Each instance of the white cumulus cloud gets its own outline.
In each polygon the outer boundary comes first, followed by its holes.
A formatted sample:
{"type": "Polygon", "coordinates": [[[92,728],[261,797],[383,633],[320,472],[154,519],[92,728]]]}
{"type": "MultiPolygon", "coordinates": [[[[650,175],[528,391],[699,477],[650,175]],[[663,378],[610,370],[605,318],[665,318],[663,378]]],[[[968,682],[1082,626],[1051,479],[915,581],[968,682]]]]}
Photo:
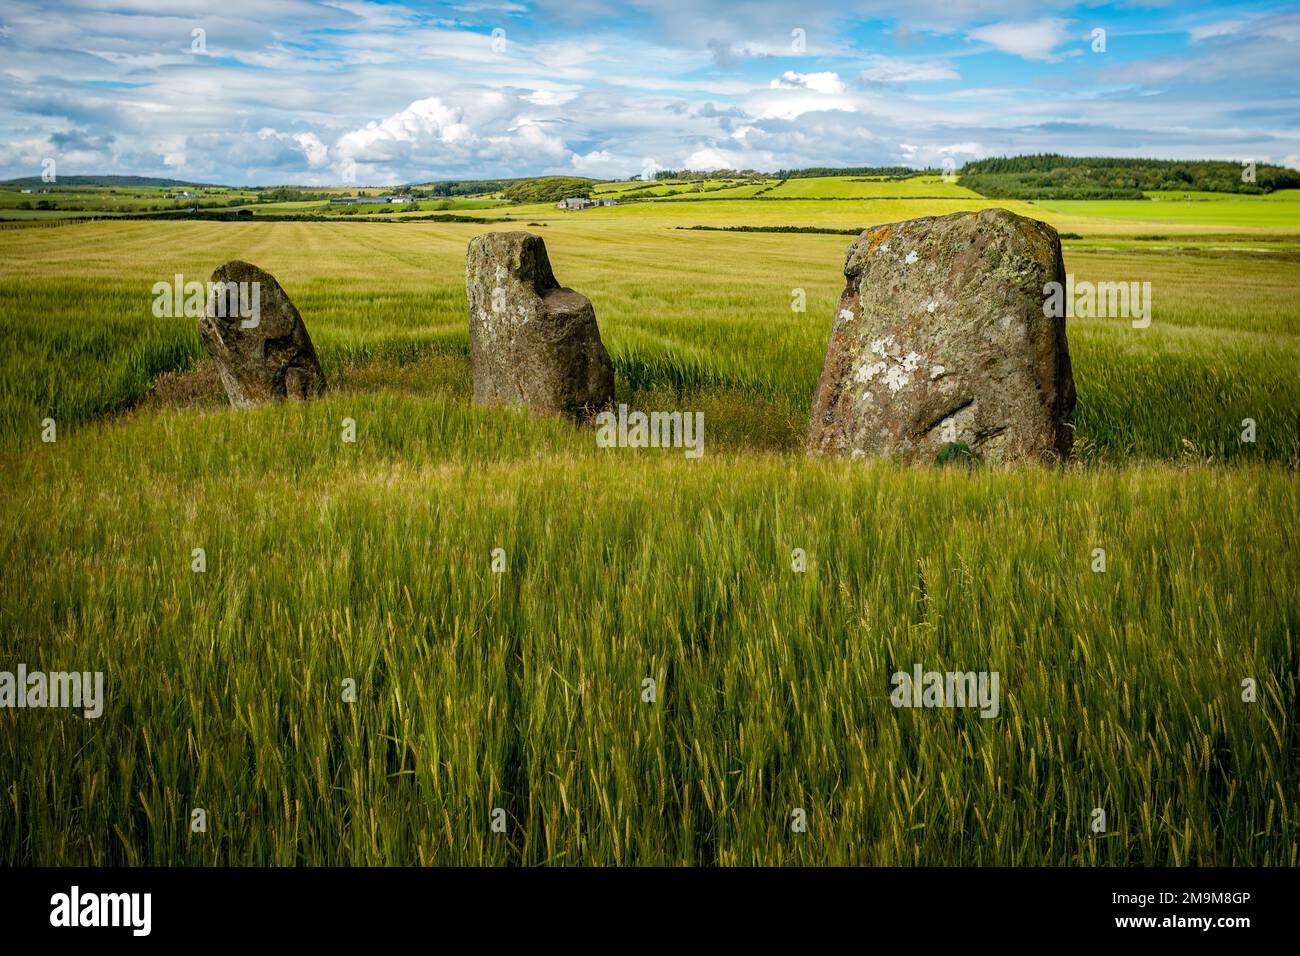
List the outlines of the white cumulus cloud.
{"type": "Polygon", "coordinates": [[[342,157],[356,160],[381,159],[389,155],[388,147],[394,144],[409,144],[432,138],[444,143],[453,143],[474,139],[474,134],[464,122],[461,109],[444,104],[438,97],[429,97],[411,103],[407,108],[378,122],[371,122],[359,129],[346,133],[337,140],[336,148],[342,157]]]}
{"type": "Polygon", "coordinates": [[[697,150],[689,155],[682,164],[684,168],[694,170],[737,169],[737,161],[732,155],[714,148],[703,148],[697,150]]]}
{"type": "Polygon", "coordinates": [[[570,164],[577,175],[596,177],[623,178],[633,175],[640,171],[643,165],[634,160],[617,156],[604,148],[583,154],[573,153],[570,158],[570,164]]]}
{"type": "Polygon", "coordinates": [[[774,89],[806,89],[814,92],[831,95],[840,94],[845,91],[845,85],[840,79],[836,72],[799,73],[794,71],[786,71],[781,78],[772,80],[770,86],[774,89]]]}
{"type": "Polygon", "coordinates": [[[1045,17],[1032,21],[996,23],[977,28],[967,33],[970,38],[987,43],[1004,52],[1035,60],[1050,60],[1055,58],[1054,50],[1070,38],[1068,27],[1072,21],[1058,18],[1045,17]]]}

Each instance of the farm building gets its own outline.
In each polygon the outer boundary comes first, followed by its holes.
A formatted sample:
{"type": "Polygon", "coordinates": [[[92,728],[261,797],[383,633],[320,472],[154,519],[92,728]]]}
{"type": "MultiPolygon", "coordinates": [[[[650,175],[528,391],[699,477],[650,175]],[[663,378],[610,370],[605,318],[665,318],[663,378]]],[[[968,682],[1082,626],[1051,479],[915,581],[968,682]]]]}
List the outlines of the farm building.
{"type": "Polygon", "coordinates": [[[618,204],[613,198],[604,198],[590,199],[579,197],[574,197],[561,200],[556,207],[562,209],[578,210],[594,206],[613,206],[618,204]]]}
{"type": "Polygon", "coordinates": [[[329,203],[338,204],[372,204],[405,203],[416,202],[415,197],[409,196],[365,196],[361,197],[349,197],[331,198],[329,203]]]}

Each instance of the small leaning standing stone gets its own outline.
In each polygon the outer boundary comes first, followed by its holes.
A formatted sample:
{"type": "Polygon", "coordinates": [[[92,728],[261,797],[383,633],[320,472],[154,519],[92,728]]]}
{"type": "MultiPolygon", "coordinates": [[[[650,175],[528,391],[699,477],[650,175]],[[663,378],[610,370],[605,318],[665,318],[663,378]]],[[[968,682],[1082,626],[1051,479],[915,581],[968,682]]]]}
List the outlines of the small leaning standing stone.
{"type": "Polygon", "coordinates": [[[215,269],[210,280],[206,313],[199,321],[199,334],[215,365],[232,407],[246,407],[269,401],[305,400],[323,393],[327,385],[304,321],[288,296],[273,276],[250,263],[233,260],[215,269]]]}

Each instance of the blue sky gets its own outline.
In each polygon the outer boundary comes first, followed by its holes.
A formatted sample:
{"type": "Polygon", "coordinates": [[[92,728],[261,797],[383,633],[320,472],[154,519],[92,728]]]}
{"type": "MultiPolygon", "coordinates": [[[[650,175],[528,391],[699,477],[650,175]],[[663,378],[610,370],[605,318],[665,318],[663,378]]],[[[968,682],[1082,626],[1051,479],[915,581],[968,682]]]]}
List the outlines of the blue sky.
{"type": "Polygon", "coordinates": [[[1269,161],[1300,167],[1300,6],[1267,2],[1067,3],[976,0],[721,2],[717,0],[467,0],[449,3],[280,0],[0,0],[0,178],[37,175],[51,157],[59,174],[137,174],[236,184],[375,184],[556,173],[623,178],[661,168],[940,165],[986,156],[1041,152],[1269,161]]]}

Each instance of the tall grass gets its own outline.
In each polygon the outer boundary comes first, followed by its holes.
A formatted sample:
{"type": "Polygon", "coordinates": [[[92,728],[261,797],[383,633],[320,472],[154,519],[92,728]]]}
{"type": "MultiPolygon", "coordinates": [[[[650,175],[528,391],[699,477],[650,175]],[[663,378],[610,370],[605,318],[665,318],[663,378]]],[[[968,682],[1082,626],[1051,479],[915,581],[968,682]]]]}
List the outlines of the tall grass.
{"type": "Polygon", "coordinates": [[[693,463],[674,451],[596,450],[591,432],[431,396],[349,394],[305,406],[227,412],[162,411],[103,426],[6,462],[11,477],[0,494],[0,661],[106,672],[107,708],[97,721],[62,711],[0,711],[6,780],[0,848],[4,863],[1169,864],[1297,864],[1297,498],[1293,478],[1276,468],[933,471],[716,451],[693,463]],[[1002,714],[892,708],[890,674],[919,663],[932,670],[998,670],[1003,686],[1002,714]],[[188,832],[193,807],[209,812],[209,833],[188,832]],[[358,421],[356,444],[338,440],[343,416],[358,421]],[[192,548],[206,548],[207,573],[190,571],[192,548]],[[1095,547],[1107,548],[1107,572],[1090,570],[1095,547]],[[1258,702],[1241,701],[1244,678],[1258,681],[1258,702]],[[791,571],[794,547],[810,555],[806,573],[791,571]],[[807,833],[790,831],[795,807],[808,813],[807,833]],[[1091,831],[1093,808],[1107,811],[1106,833],[1091,831]],[[506,811],[506,833],[491,831],[492,809],[506,811]],[[506,573],[491,572],[491,551],[505,550],[506,573]],[[657,681],[657,702],[642,703],[644,679],[657,681]],[[357,702],[340,698],[346,678],[357,681],[357,702]]]}

